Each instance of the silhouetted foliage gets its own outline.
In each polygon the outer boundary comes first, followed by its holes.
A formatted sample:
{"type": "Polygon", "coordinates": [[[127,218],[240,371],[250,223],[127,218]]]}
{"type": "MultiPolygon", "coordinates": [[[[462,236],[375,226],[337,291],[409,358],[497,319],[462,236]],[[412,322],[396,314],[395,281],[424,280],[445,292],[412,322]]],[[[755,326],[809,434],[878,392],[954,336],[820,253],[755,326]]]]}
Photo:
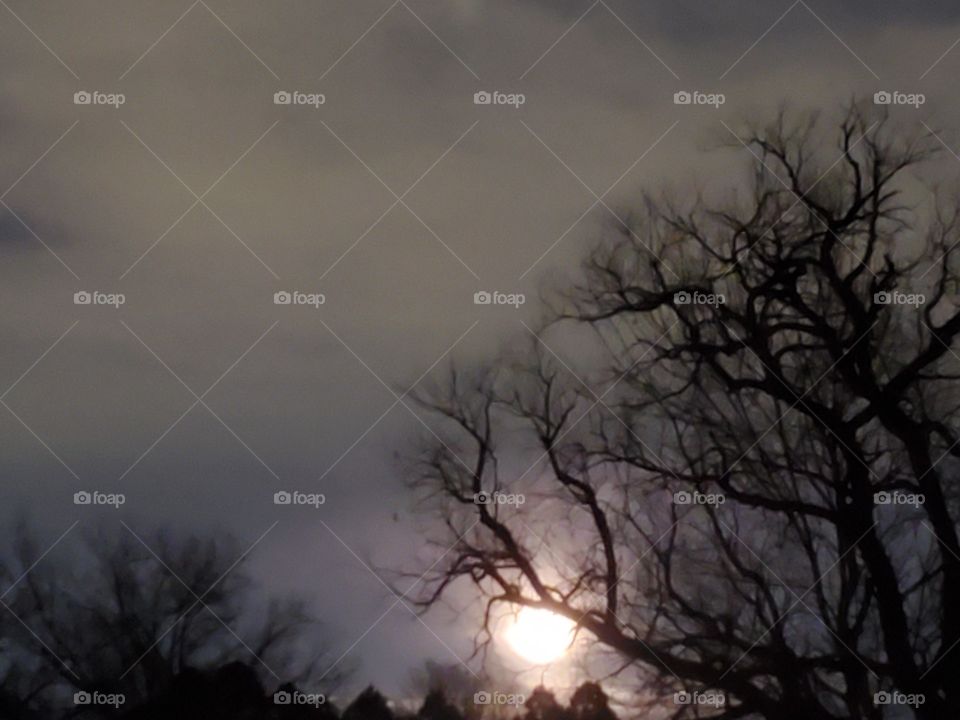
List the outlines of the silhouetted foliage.
{"type": "Polygon", "coordinates": [[[570,713],[573,720],[616,720],[616,716],[610,708],[608,697],[599,684],[594,682],[585,682],[577,688],[570,700],[570,713]]]}
{"type": "Polygon", "coordinates": [[[542,686],[537,686],[523,704],[524,720],[572,720],[572,713],[557,702],[554,694],[542,686]]]}
{"type": "Polygon", "coordinates": [[[176,676],[161,695],[136,708],[131,709],[126,715],[130,720],[227,720],[233,718],[240,720],[260,720],[267,717],[272,704],[268,699],[256,672],[249,666],[240,662],[232,662],[222,667],[207,671],[188,669],[176,676]]]}
{"type": "Polygon", "coordinates": [[[394,715],[383,695],[371,685],[361,692],[343,712],[342,720],[394,720],[394,715]]]}
{"type": "MultiPolygon", "coordinates": [[[[249,666],[237,662],[209,671],[188,670],[175,678],[167,692],[143,705],[120,712],[125,720],[401,720],[463,720],[463,714],[446,699],[441,690],[429,691],[416,715],[405,715],[394,713],[383,695],[370,685],[348,705],[341,717],[335,705],[328,702],[318,706],[276,703],[276,693],[295,695],[299,690],[295,685],[287,683],[278,687],[274,694],[267,695],[255,671],[249,666]]],[[[522,708],[511,707],[504,713],[496,713],[494,717],[511,717],[522,716],[524,720],[617,720],[607,703],[606,695],[597,683],[583,684],[572,696],[569,709],[562,706],[549,690],[539,686],[533,691],[522,708]]],[[[90,717],[101,717],[95,713],[90,717]]]]}
{"type": "Polygon", "coordinates": [[[425,697],[422,705],[417,714],[418,720],[463,720],[463,717],[457,708],[449,703],[442,689],[436,689],[430,691],[425,697]]]}
{"type": "MultiPolygon", "coordinates": [[[[411,677],[416,696],[424,698],[416,715],[395,714],[386,698],[371,685],[358,694],[342,713],[322,694],[308,691],[320,653],[293,642],[314,623],[295,602],[260,605],[259,621],[247,621],[246,614],[254,607],[253,584],[234,563],[240,553],[224,540],[193,541],[173,545],[162,535],[145,538],[121,534],[119,542],[93,535],[73,546],[82,550],[76,564],[48,555],[35,565],[39,553],[27,530],[21,529],[10,562],[0,567],[5,582],[7,611],[0,621],[0,720],[106,719],[145,720],[475,720],[487,712],[491,717],[506,718],[525,712],[533,720],[614,720],[606,715],[567,711],[543,688],[534,693],[529,711],[476,704],[474,697],[481,681],[462,667],[430,661],[411,677]],[[122,693],[126,698],[120,706],[70,703],[74,693],[122,693]],[[246,646],[232,633],[244,631],[246,646]],[[288,674],[281,683],[274,670],[288,674]]],[[[578,707],[604,706],[599,687],[590,695],[578,690],[578,707]]],[[[332,690],[340,681],[324,662],[325,686],[332,690]]]]}
{"type": "Polygon", "coordinates": [[[474,695],[482,689],[483,684],[477,676],[468,671],[459,663],[442,663],[432,660],[427,660],[422,668],[411,673],[410,687],[415,697],[426,697],[436,691],[441,692],[445,701],[454,707],[463,717],[473,718],[480,714],[480,709],[474,702],[474,695]]]}
{"type": "Polygon", "coordinates": [[[124,713],[123,717],[129,720],[338,720],[336,707],[326,703],[316,706],[295,703],[281,704],[276,695],[283,694],[293,698],[300,690],[292,683],[282,684],[274,694],[267,694],[254,669],[246,664],[234,662],[225,666],[207,671],[188,670],[177,676],[162,695],[124,713]]]}
{"type": "MultiPolygon", "coordinates": [[[[317,624],[297,599],[260,601],[237,559],[244,557],[234,543],[223,539],[190,539],[172,544],[163,533],[142,538],[124,529],[118,539],[90,535],[71,545],[77,556],[61,562],[50,555],[35,563],[41,552],[24,525],[19,532],[11,558],[0,567],[0,579],[4,580],[6,613],[0,617],[0,718],[31,718],[33,712],[46,719],[68,712],[77,717],[99,717],[105,710],[95,704],[64,707],[76,693],[123,694],[122,712],[141,713],[141,717],[247,717],[242,713],[263,711],[268,680],[310,684],[326,653],[302,642],[317,624]]],[[[325,679],[326,688],[333,688],[342,676],[332,671],[325,679]]],[[[324,644],[318,633],[312,633],[313,643],[324,644]]]]}

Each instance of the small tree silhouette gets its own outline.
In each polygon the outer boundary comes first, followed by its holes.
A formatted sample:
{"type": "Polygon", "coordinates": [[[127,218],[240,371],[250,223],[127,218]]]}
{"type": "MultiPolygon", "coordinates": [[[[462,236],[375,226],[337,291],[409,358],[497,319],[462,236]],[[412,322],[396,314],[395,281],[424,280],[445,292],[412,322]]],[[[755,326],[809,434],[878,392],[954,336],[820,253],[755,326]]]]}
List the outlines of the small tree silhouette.
{"type": "Polygon", "coordinates": [[[610,709],[608,697],[599,684],[592,682],[584,682],[573,694],[570,701],[570,709],[573,720],[617,720],[615,713],[610,709]]]}
{"type": "Polygon", "coordinates": [[[475,694],[482,689],[483,684],[479,678],[467,670],[459,663],[441,663],[434,660],[427,660],[422,667],[411,672],[409,686],[412,693],[418,697],[426,697],[435,691],[440,691],[445,701],[451,705],[463,716],[469,718],[478,716],[482,707],[475,704],[474,699],[475,694]]]}
{"type": "Polygon", "coordinates": [[[458,709],[449,702],[442,689],[434,689],[427,694],[420,709],[417,714],[418,720],[463,720],[463,717],[458,709]]]}
{"type": "Polygon", "coordinates": [[[554,694],[542,686],[538,686],[531,693],[524,703],[524,720],[573,720],[570,712],[558,703],[554,694]]]}
{"type": "Polygon", "coordinates": [[[394,715],[385,698],[380,692],[370,685],[357,696],[345,709],[342,716],[342,720],[393,720],[394,715]]]}

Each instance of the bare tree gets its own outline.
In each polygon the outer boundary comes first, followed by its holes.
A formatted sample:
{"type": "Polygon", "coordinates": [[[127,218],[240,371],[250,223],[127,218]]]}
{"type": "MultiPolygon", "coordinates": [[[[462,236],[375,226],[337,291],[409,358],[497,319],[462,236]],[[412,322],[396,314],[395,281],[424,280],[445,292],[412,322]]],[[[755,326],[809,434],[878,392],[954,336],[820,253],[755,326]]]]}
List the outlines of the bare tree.
{"type": "MultiPolygon", "coordinates": [[[[239,662],[252,667],[265,687],[277,687],[281,682],[304,683],[317,679],[325,656],[317,623],[300,600],[257,597],[257,588],[242,567],[244,555],[231,539],[192,538],[172,543],[163,532],[142,538],[124,530],[121,536],[88,535],[74,547],[76,555],[67,561],[44,556],[24,524],[1,576],[10,590],[4,597],[0,678],[19,710],[42,709],[49,718],[59,699],[74,692],[123,693],[127,708],[167,693],[175,679],[187,672],[219,668],[239,662]]],[[[323,681],[331,688],[341,678],[328,675],[323,681]]]]}
{"type": "Polygon", "coordinates": [[[503,356],[472,372],[457,371],[419,397],[436,427],[412,460],[413,483],[442,521],[434,540],[441,551],[453,547],[427,579],[418,600],[425,611],[456,586],[471,585],[485,606],[478,651],[489,642],[498,607],[543,607],[568,618],[636,677],[638,700],[676,717],[800,719],[886,717],[888,700],[918,718],[960,718],[960,562],[957,526],[958,378],[960,359],[951,347],[960,329],[957,305],[957,206],[944,191],[919,181],[940,147],[937,139],[854,104],[836,124],[783,112],[768,125],[749,127],[730,143],[749,169],[730,199],[646,199],[626,232],[608,232],[587,257],[577,281],[549,298],[551,314],[524,357],[503,356]],[[678,692],[721,694],[725,705],[673,704],[678,692]],[[510,505],[510,495],[523,492],[527,503],[510,505]]]}

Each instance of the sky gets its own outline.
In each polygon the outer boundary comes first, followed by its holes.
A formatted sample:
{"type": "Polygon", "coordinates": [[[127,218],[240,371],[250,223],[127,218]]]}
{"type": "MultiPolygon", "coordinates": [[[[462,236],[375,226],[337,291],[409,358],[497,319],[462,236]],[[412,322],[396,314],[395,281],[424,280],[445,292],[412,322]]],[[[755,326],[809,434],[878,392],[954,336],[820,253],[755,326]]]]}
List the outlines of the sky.
{"type": "Polygon", "coordinates": [[[332,653],[355,666],[356,683],[375,682],[389,693],[402,693],[410,670],[429,658],[455,663],[467,657],[477,617],[441,609],[419,621],[385,589],[380,568],[416,568],[425,556],[421,529],[397,459],[430,424],[403,393],[454,358],[472,363],[520,341],[539,318],[538,292],[566,281],[589,244],[626,218],[643,191],[687,190],[699,183],[727,189],[754,160],[734,139],[744,121],[766,118],[779,104],[836,113],[841,102],[885,90],[924,94],[924,106],[894,108],[905,120],[924,119],[954,153],[960,152],[954,79],[960,69],[960,9],[953,3],[700,2],[408,0],[302,1],[1,0],[0,7],[0,335],[0,420],[3,522],[27,512],[49,545],[69,529],[50,561],[85,527],[172,527],[185,532],[230,532],[249,553],[252,571],[270,591],[306,594],[326,624],[332,653]],[[74,505],[75,491],[123,492],[123,510],[74,505]],[[324,493],[319,509],[274,505],[275,491],[324,493]],[[525,294],[520,308],[473,303],[478,290],[525,294]],[[721,107],[674,104],[680,91],[724,94],[721,107]],[[324,297],[323,304],[274,304],[278,292],[324,297]],[[75,304],[75,293],[94,293],[105,302],[122,294],[123,304],[75,304]],[[475,104],[477,92],[499,93],[506,104],[475,104]],[[275,93],[296,94],[297,103],[275,104],[275,93]],[[95,103],[77,105],[77,92],[95,93],[95,103]]]}

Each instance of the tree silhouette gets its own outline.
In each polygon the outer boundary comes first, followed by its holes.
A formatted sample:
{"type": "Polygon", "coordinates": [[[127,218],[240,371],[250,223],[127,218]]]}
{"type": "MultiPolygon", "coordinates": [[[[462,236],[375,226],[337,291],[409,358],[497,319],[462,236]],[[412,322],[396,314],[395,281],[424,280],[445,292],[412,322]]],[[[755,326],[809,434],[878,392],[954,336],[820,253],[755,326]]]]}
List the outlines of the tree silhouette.
{"type": "Polygon", "coordinates": [[[943,189],[920,182],[941,146],[923,129],[897,128],[889,118],[854,104],[836,125],[782,113],[767,126],[749,127],[729,143],[750,171],[723,179],[736,187],[731,199],[646,198],[627,232],[608,232],[586,258],[578,279],[547,298],[550,314],[524,354],[508,354],[472,371],[452,369],[448,381],[420,394],[419,403],[432,413],[437,436],[426,436],[413,460],[416,486],[442,519],[437,547],[452,550],[430,574],[419,603],[427,609],[455,585],[471,583],[486,608],[478,645],[488,644],[497,606],[545,608],[568,618],[633,671],[650,704],[680,716],[750,717],[783,720],[881,717],[887,691],[912,696],[900,711],[921,718],[960,718],[960,546],[957,526],[960,443],[956,390],[960,359],[951,347],[960,331],[957,301],[958,206],[943,189]],[[723,695],[727,704],[702,707],[684,694],[709,692],[723,695]],[[523,506],[486,498],[522,491],[529,497],[523,506]]]}
{"type": "Polygon", "coordinates": [[[249,666],[240,662],[232,662],[221,667],[206,671],[189,668],[175,677],[167,690],[160,695],[129,711],[126,715],[131,720],[198,720],[205,718],[212,720],[226,720],[230,718],[241,720],[258,720],[265,717],[270,704],[265,695],[265,691],[255,671],[249,666]]]}
{"type": "Polygon", "coordinates": [[[383,695],[371,685],[361,692],[343,712],[342,720],[393,720],[394,715],[383,695]]]}
{"type": "Polygon", "coordinates": [[[594,682],[584,682],[573,694],[570,701],[570,714],[574,720],[616,720],[616,714],[610,709],[608,697],[599,684],[594,682]]]}
{"type": "Polygon", "coordinates": [[[417,714],[418,720],[463,720],[463,717],[457,708],[448,701],[442,689],[434,689],[427,694],[420,709],[417,714]]]}
{"type": "MultiPolygon", "coordinates": [[[[63,706],[63,697],[78,692],[123,693],[125,711],[143,710],[143,717],[221,717],[211,709],[215,703],[224,717],[239,717],[239,707],[263,708],[266,686],[284,681],[309,684],[325,656],[324,651],[305,646],[302,640],[309,633],[322,647],[323,642],[302,602],[295,599],[261,601],[237,559],[244,556],[231,540],[189,538],[174,544],[162,532],[141,538],[125,531],[119,538],[89,535],[73,545],[79,556],[58,563],[52,556],[36,564],[40,551],[24,523],[18,532],[11,559],[0,568],[4,586],[10,588],[3,601],[8,610],[0,621],[0,707],[5,707],[4,717],[53,717],[63,706]],[[187,707],[199,708],[199,715],[189,715],[187,707]]],[[[94,716],[103,709],[70,705],[71,713],[94,716]]],[[[343,677],[331,672],[323,681],[331,688],[343,677]]]]}
{"type": "Polygon", "coordinates": [[[523,716],[524,720],[571,720],[572,716],[570,712],[558,703],[554,694],[542,686],[537,686],[526,699],[523,706],[524,712],[523,716]]]}
{"type": "Polygon", "coordinates": [[[446,664],[431,660],[427,660],[422,667],[412,672],[410,680],[410,691],[417,697],[428,697],[437,691],[442,692],[443,699],[454,707],[460,715],[469,718],[477,717],[481,706],[476,705],[474,699],[475,694],[482,689],[483,683],[459,663],[446,664]]]}

